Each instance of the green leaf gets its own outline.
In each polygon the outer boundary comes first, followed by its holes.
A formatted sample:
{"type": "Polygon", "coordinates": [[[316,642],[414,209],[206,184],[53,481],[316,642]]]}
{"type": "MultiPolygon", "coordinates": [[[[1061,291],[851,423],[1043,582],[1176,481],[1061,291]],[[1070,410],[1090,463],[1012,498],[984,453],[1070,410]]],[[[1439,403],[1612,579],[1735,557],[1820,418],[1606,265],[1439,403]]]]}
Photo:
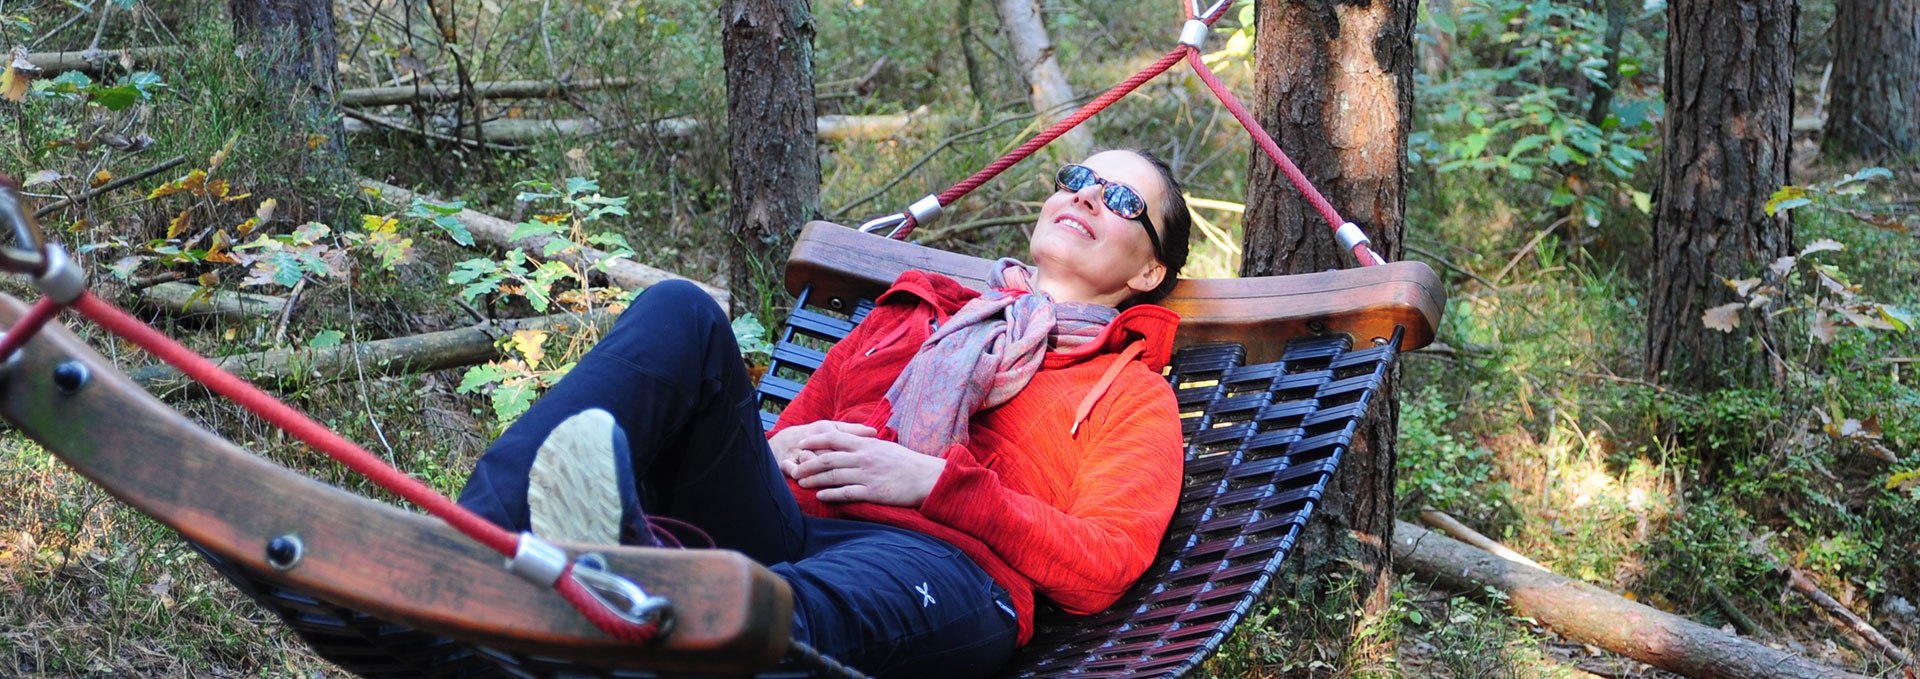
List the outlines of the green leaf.
{"type": "Polygon", "coordinates": [[[1882,318],[1900,332],[1907,332],[1915,326],[1915,318],[1913,314],[1898,308],[1885,305],[1875,305],[1882,318]]]}
{"type": "Polygon", "coordinates": [[[470,367],[463,376],[461,383],[457,388],[457,393],[477,393],[488,385],[501,381],[508,376],[498,364],[492,363],[470,367]]]}
{"type": "Polygon", "coordinates": [[[1766,214],[1771,217],[1780,212],[1811,204],[1808,191],[1804,188],[1796,186],[1788,185],[1774,192],[1763,208],[1766,214]]]}
{"type": "Polygon", "coordinates": [[[752,313],[745,313],[731,322],[731,329],[742,354],[750,356],[766,356],[772,354],[773,346],[767,341],[765,326],[752,313]]]}
{"type": "Polygon", "coordinates": [[[531,220],[517,223],[509,238],[509,242],[517,242],[525,238],[537,236],[557,236],[566,230],[566,226],[555,224],[550,224],[536,220],[531,220]]]}
{"type": "Polygon", "coordinates": [[[1631,192],[1634,205],[1638,209],[1644,214],[1651,214],[1652,205],[1650,193],[1642,191],[1635,190],[1631,192]]]}
{"type": "Polygon", "coordinates": [[[565,191],[567,195],[571,197],[590,192],[598,192],[600,188],[596,181],[581,177],[568,177],[565,183],[565,191]]]}
{"type": "Polygon", "coordinates": [[[526,412],[537,395],[535,389],[526,381],[518,381],[510,384],[503,384],[492,392],[492,401],[496,417],[503,423],[513,421],[526,412]]]}
{"type": "Polygon", "coordinates": [[[406,214],[413,217],[430,218],[440,216],[454,216],[460,214],[465,208],[465,201],[457,200],[445,203],[440,203],[416,198],[410,206],[406,214]]]}
{"type": "Polygon", "coordinates": [[[464,247],[470,247],[474,245],[474,239],[467,227],[457,219],[453,217],[442,216],[431,220],[434,225],[446,232],[453,241],[464,247]]]}
{"type": "Polygon", "coordinates": [[[123,85],[111,87],[102,87],[96,86],[88,88],[91,103],[104,107],[111,111],[121,111],[131,107],[142,98],[142,92],[131,85],[123,85]]]}
{"type": "Polygon", "coordinates": [[[306,342],[309,348],[321,349],[334,347],[340,345],[345,337],[344,332],[337,330],[325,330],[318,333],[306,342]]]}

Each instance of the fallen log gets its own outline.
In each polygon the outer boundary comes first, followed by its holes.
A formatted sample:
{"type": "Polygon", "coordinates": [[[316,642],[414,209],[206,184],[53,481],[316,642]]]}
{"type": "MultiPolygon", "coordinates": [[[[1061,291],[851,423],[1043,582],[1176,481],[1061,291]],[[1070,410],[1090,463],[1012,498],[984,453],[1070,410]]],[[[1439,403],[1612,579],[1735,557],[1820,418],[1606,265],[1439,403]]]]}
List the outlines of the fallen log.
{"type": "Polygon", "coordinates": [[[72,51],[31,53],[27,55],[28,61],[41,69],[43,78],[50,78],[59,73],[70,71],[76,71],[94,75],[110,67],[116,67],[124,63],[130,63],[135,67],[145,64],[153,64],[182,53],[180,47],[145,47],[119,50],[72,51]]]}
{"type": "MultiPolygon", "coordinates": [[[[515,224],[503,219],[468,209],[454,216],[478,239],[503,248],[519,248],[532,255],[545,252],[545,245],[555,237],[542,235],[512,240],[515,224]]],[[[690,280],[676,274],[641,264],[625,258],[607,260],[605,271],[608,280],[616,286],[630,290],[638,290],[669,280],[690,280]]],[[[421,196],[409,190],[374,180],[362,179],[359,187],[392,206],[404,209],[421,196]]],[[[608,253],[592,248],[576,244],[571,248],[555,258],[585,271],[597,262],[608,259],[608,253]]],[[[690,281],[701,287],[724,308],[729,308],[730,298],[726,290],[696,281],[690,281]]]]}
{"type": "MultiPolygon", "coordinates": [[[[483,99],[506,98],[550,98],[573,92],[580,92],[631,86],[637,80],[630,78],[608,78],[577,81],[522,80],[478,82],[473,84],[473,95],[483,99]]],[[[339,104],[347,106],[367,106],[398,105],[412,103],[441,103],[457,101],[464,95],[459,87],[448,85],[423,85],[418,88],[411,86],[377,87],[351,89],[340,91],[339,104]]]]}
{"type": "MultiPolygon", "coordinates": [[[[817,140],[830,143],[887,139],[914,130],[936,131],[956,124],[957,118],[915,112],[883,115],[828,115],[817,118],[817,140]]],[[[513,145],[530,143],[548,139],[590,136],[614,131],[610,127],[591,119],[497,119],[480,124],[481,137],[489,143],[513,145]]],[[[636,133],[672,139],[686,138],[701,129],[701,122],[691,117],[676,117],[631,126],[636,133]]],[[[372,116],[364,113],[342,121],[347,134],[366,134],[383,128],[416,131],[418,126],[404,119],[372,116]],[[370,122],[353,118],[371,118],[370,122]]],[[[474,134],[459,135],[449,128],[431,128],[428,132],[439,137],[473,141],[474,134]]]]}
{"type": "MultiPolygon", "coordinates": [[[[405,337],[348,344],[325,348],[282,349],[229,356],[214,361],[218,366],[262,387],[312,386],[375,376],[408,374],[475,365],[502,357],[495,338],[521,330],[535,329],[559,332],[589,324],[605,330],[616,316],[598,311],[590,315],[562,314],[512,320],[405,337]]],[[[133,370],[129,376],[154,394],[177,391],[179,396],[200,397],[208,393],[169,365],[157,364],[133,370]]]]}
{"type": "Polygon", "coordinates": [[[1393,548],[1396,567],[1453,590],[1470,592],[1489,587],[1505,592],[1513,612],[1534,619],[1570,639],[1604,648],[1665,670],[1691,677],[1866,679],[1861,675],[1829,666],[1703,625],[1623,598],[1588,584],[1507,560],[1414,524],[1396,521],[1393,548]]]}
{"type": "Polygon", "coordinates": [[[167,282],[140,289],[137,296],[146,303],[175,315],[188,316],[210,316],[230,321],[267,318],[282,313],[288,303],[287,298],[223,289],[208,290],[196,284],[179,282],[167,282]]]}

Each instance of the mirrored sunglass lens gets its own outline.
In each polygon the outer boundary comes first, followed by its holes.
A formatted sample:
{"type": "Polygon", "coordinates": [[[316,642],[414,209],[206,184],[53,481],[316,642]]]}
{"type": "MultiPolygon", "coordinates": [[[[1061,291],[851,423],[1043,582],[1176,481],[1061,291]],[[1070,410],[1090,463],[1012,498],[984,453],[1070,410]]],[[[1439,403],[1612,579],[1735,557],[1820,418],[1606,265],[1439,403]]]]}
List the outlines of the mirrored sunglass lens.
{"type": "Polygon", "coordinates": [[[1077,165],[1068,165],[1061,168],[1057,176],[1057,182],[1064,188],[1070,191],[1079,191],[1094,182],[1094,174],[1090,169],[1077,165]]]}
{"type": "Polygon", "coordinates": [[[1104,197],[1107,207],[1123,217],[1130,219],[1136,218],[1144,211],[1144,202],[1137,193],[1125,186],[1111,185],[1106,188],[1104,197]]]}

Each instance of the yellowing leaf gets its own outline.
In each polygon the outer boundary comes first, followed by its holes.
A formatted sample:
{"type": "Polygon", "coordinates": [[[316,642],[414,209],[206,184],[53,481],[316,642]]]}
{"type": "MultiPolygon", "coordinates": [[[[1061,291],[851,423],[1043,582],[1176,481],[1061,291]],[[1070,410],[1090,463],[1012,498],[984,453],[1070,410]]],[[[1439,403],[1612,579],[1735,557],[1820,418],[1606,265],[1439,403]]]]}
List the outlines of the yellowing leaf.
{"type": "Polygon", "coordinates": [[[190,208],[182,211],[174,218],[169,222],[166,237],[170,239],[178,238],[188,230],[191,226],[191,215],[192,209],[190,208]]]}
{"type": "Polygon", "coordinates": [[[199,276],[196,279],[197,284],[203,288],[211,288],[219,284],[220,278],[217,272],[210,271],[199,276]]]}
{"type": "Polygon", "coordinates": [[[239,262],[228,251],[231,245],[231,240],[225,230],[220,230],[215,233],[212,244],[206,254],[205,261],[218,263],[235,264],[239,262]]]}
{"type": "Polygon", "coordinates": [[[224,197],[229,194],[230,188],[226,179],[215,179],[205,183],[204,189],[206,194],[216,197],[224,197]]]}
{"type": "Polygon", "coordinates": [[[1920,468],[1894,474],[1890,476],[1886,484],[1886,489],[1908,492],[1920,498],[1920,468]]]}
{"type": "Polygon", "coordinates": [[[309,151],[316,150],[327,142],[329,138],[325,135],[315,134],[309,134],[307,140],[307,147],[309,151]]]}
{"type": "Polygon", "coordinates": [[[261,202],[256,210],[255,219],[263,223],[271,220],[277,207],[277,199],[271,198],[267,198],[261,202]]]}
{"type": "Polygon", "coordinates": [[[1784,278],[1797,262],[1797,258],[1792,256],[1784,256],[1776,259],[1768,268],[1777,277],[1784,278]]]}
{"type": "Polygon", "coordinates": [[[241,201],[251,197],[252,194],[249,192],[230,195],[223,198],[221,202],[228,203],[241,201]]]}
{"type": "Polygon", "coordinates": [[[532,329],[516,331],[511,338],[514,350],[524,356],[528,367],[537,368],[544,355],[544,344],[550,334],[544,330],[532,329]]]}
{"type": "Polygon", "coordinates": [[[186,191],[176,182],[167,182],[153,189],[147,196],[147,200],[154,200],[186,191]]]}
{"type": "Polygon", "coordinates": [[[40,69],[27,60],[27,49],[24,45],[15,47],[4,72],[0,72],[0,98],[15,102],[21,102],[25,100],[31,81],[40,74],[40,69]]]}
{"type": "Polygon", "coordinates": [[[239,135],[238,131],[229,137],[220,150],[215,153],[209,160],[208,169],[209,172],[216,171],[228,159],[229,155],[236,145],[239,135]]]}
{"type": "Polygon", "coordinates": [[[393,233],[397,228],[398,222],[396,218],[381,215],[363,214],[362,230],[371,233],[393,233]]]}
{"type": "Polygon", "coordinates": [[[185,176],[175,182],[180,188],[190,191],[202,191],[206,185],[207,171],[199,169],[194,169],[185,176]]]}
{"type": "Polygon", "coordinates": [[[1734,280],[1729,280],[1723,279],[1724,283],[1738,294],[1744,297],[1749,295],[1752,290],[1762,282],[1759,277],[1734,280]]]}
{"type": "Polygon", "coordinates": [[[1740,325],[1738,312],[1746,305],[1742,303],[1731,303],[1718,306],[1707,310],[1703,315],[1702,320],[1707,328],[1724,332],[1731,332],[1740,325]]]}
{"type": "Polygon", "coordinates": [[[1828,251],[1838,251],[1844,249],[1844,245],[1832,239],[1819,239],[1808,245],[1799,253],[1798,257],[1804,257],[1810,254],[1828,251]]]}
{"type": "Polygon", "coordinates": [[[259,219],[257,218],[251,218],[240,224],[235,227],[235,232],[238,237],[243,238],[247,237],[259,225],[259,219]]]}
{"type": "Polygon", "coordinates": [[[103,185],[112,180],[114,175],[110,171],[102,170],[94,175],[90,182],[90,188],[96,188],[103,185]]]}

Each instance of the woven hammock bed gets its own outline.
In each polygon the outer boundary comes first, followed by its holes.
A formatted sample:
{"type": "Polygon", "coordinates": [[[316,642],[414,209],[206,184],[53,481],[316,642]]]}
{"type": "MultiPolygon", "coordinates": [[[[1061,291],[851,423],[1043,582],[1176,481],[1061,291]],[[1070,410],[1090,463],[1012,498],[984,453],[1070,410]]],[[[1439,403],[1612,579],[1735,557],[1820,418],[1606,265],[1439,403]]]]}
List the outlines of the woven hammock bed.
{"type": "MultiPolygon", "coordinates": [[[[730,551],[594,547],[610,566],[674,605],[672,630],[644,646],[618,641],[603,634],[553,592],[502,569],[500,556],[436,519],[364,498],[277,466],[198,426],[145,392],[65,328],[50,324],[8,362],[0,389],[0,415],[121,500],[175,529],[241,590],[279,617],[324,659],[365,677],[449,677],[740,676],[789,670],[791,595],[784,581],[742,555],[730,551]]],[[[1165,305],[1183,316],[1169,378],[1177,391],[1186,443],[1185,490],[1156,560],[1142,579],[1107,612],[1081,618],[1042,610],[1037,637],[1002,672],[1008,676],[1181,676],[1207,659],[1257,601],[1301,533],[1397,354],[1430,343],[1445,299],[1439,279],[1424,264],[1404,262],[1341,271],[1254,279],[1183,281],[1165,305]]],[[[979,288],[986,260],[925,248],[822,222],[808,225],[790,259],[787,286],[797,301],[760,387],[768,423],[797,392],[830,346],[863,319],[871,299],[907,268],[943,273],[979,288]]],[[[0,295],[0,325],[15,327],[27,310],[21,301],[0,295]]]]}

